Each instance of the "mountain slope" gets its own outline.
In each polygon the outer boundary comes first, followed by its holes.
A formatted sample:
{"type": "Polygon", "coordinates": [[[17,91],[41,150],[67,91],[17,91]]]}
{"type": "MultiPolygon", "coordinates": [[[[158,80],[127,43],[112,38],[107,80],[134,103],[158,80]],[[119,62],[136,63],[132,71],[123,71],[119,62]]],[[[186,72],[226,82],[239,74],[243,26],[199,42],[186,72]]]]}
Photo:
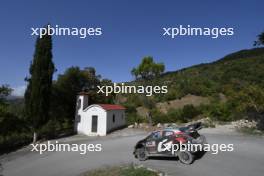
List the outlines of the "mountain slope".
{"type": "Polygon", "coordinates": [[[227,94],[231,90],[236,91],[245,86],[253,84],[264,88],[264,48],[255,48],[255,49],[239,51],[226,56],[219,60],[211,63],[198,65],[187,68],[174,72],[166,73],[154,82],[167,84],[169,88],[169,92],[167,96],[166,95],[161,99],[172,99],[181,97],[187,94],[192,94],[206,96],[210,96],[216,93],[223,93],[227,94]]]}
{"type": "MultiPolygon", "coordinates": [[[[161,117],[168,119],[162,122],[174,121],[185,116],[189,116],[192,118],[200,114],[203,116],[210,116],[213,118],[220,120],[233,120],[237,118],[238,110],[236,113],[236,109],[243,109],[242,104],[246,104],[248,96],[251,99],[250,91],[254,90],[253,96],[264,89],[264,48],[253,48],[255,49],[243,50],[228,55],[214,62],[205,64],[200,64],[173,72],[168,72],[155,79],[146,82],[141,80],[132,82],[129,84],[148,85],[168,85],[168,94],[157,94],[147,99],[144,95],[126,95],[126,102],[122,103],[127,107],[129,112],[133,114],[135,107],[149,107],[152,111],[152,116],[156,118],[156,122],[160,122],[161,117]],[[182,111],[176,106],[171,105],[169,106],[170,102],[179,101],[184,97],[189,94],[202,97],[206,97],[210,102],[204,107],[194,107],[188,106],[182,111]],[[162,110],[156,106],[160,104],[169,107],[166,111],[171,111],[166,115],[162,114],[162,110]],[[188,114],[190,110],[193,111],[194,116],[188,114]],[[253,86],[253,89],[248,92],[247,88],[253,86]]],[[[194,105],[191,99],[189,105],[194,105]]],[[[255,96],[254,98],[259,98],[255,96]]]]}

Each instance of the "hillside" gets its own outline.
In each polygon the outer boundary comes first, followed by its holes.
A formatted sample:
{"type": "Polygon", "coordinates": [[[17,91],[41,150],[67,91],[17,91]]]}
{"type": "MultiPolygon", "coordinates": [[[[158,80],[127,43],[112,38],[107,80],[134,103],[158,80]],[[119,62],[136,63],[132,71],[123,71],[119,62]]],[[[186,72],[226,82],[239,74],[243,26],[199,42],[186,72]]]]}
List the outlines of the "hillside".
{"type": "MultiPolygon", "coordinates": [[[[158,78],[150,81],[148,83],[140,81],[133,82],[130,84],[143,84],[164,85],[168,85],[168,93],[164,95],[160,94],[155,96],[149,100],[150,104],[154,104],[154,107],[161,102],[165,102],[174,101],[183,97],[189,94],[209,98],[211,101],[211,105],[235,106],[233,102],[228,101],[224,104],[221,100],[222,96],[228,100],[233,100],[249,86],[255,86],[263,90],[264,84],[264,48],[253,48],[255,49],[243,50],[228,55],[214,62],[205,64],[201,64],[186,68],[173,72],[169,72],[165,73],[158,78]]],[[[126,102],[124,104],[131,108],[132,107],[146,106],[142,100],[142,96],[138,94],[136,98],[129,95],[126,102]]],[[[232,107],[224,107],[229,111],[232,107]]],[[[228,116],[232,114],[232,112],[228,112],[228,116]]],[[[162,111],[159,108],[158,111],[162,111]]]]}
{"type": "Polygon", "coordinates": [[[164,81],[170,88],[169,94],[168,97],[180,97],[187,94],[203,95],[206,96],[221,92],[227,94],[228,88],[229,87],[237,91],[241,86],[245,86],[251,84],[256,84],[262,87],[264,86],[264,81],[263,77],[264,73],[264,48],[257,48],[255,49],[238,51],[238,52],[230,54],[215,62],[207,64],[202,64],[180,70],[181,71],[172,72],[164,74],[157,82],[164,81]]]}

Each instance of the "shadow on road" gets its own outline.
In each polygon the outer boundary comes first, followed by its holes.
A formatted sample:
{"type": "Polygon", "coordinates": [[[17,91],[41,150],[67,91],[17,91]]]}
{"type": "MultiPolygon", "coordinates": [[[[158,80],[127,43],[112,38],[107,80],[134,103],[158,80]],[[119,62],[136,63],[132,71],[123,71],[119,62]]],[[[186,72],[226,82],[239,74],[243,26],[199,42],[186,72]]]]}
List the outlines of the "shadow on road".
{"type": "Polygon", "coordinates": [[[199,151],[201,152],[197,152],[195,155],[195,160],[199,160],[200,159],[205,155],[206,151],[199,151]]]}
{"type": "MultiPolygon", "coordinates": [[[[159,160],[174,161],[178,161],[179,160],[178,157],[150,157],[147,159],[152,160],[159,160]]],[[[194,162],[197,160],[199,160],[204,156],[206,152],[205,151],[201,151],[194,154],[195,157],[194,162]]]]}

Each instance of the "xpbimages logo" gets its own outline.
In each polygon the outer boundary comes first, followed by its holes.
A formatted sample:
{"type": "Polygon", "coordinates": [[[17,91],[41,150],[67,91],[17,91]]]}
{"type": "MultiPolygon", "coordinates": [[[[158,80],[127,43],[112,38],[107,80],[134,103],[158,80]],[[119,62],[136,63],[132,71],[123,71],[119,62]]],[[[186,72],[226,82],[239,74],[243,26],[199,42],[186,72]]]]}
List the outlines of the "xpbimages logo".
{"type": "Polygon", "coordinates": [[[31,36],[38,36],[41,38],[46,35],[66,36],[76,36],[83,39],[88,37],[89,36],[100,36],[103,34],[102,29],[101,27],[83,27],[79,28],[75,27],[60,27],[59,25],[55,25],[55,27],[50,26],[52,25],[46,25],[48,26],[44,27],[38,28],[40,27],[34,28],[32,26],[31,31],[31,36]]]}
{"type": "Polygon", "coordinates": [[[167,151],[172,153],[174,155],[176,152],[181,151],[187,151],[192,152],[203,151],[210,152],[213,154],[217,154],[220,152],[218,151],[225,152],[229,152],[234,151],[234,144],[212,144],[204,143],[206,144],[193,143],[187,142],[189,143],[184,143],[174,144],[171,140],[165,139],[158,143],[158,150],[159,152],[163,152],[167,151]]]}
{"type": "Polygon", "coordinates": [[[186,36],[208,36],[214,39],[215,39],[221,36],[230,36],[234,35],[234,28],[230,27],[215,27],[211,28],[207,27],[192,27],[191,25],[183,26],[185,25],[180,25],[176,27],[164,27],[163,30],[163,36],[168,37],[174,39],[175,37],[186,36]]]}
{"type": "Polygon", "coordinates": [[[121,84],[114,83],[113,85],[105,86],[97,86],[98,89],[97,93],[101,93],[106,95],[107,96],[111,95],[112,93],[116,94],[120,93],[121,94],[145,94],[145,96],[151,96],[154,94],[164,94],[168,93],[168,91],[167,86],[154,86],[148,85],[150,86],[136,85],[138,86],[132,85],[125,85],[125,83],[119,83],[121,84]]]}
{"type": "Polygon", "coordinates": [[[55,141],[55,143],[50,142],[52,141],[47,141],[47,143],[43,143],[37,144],[39,143],[33,144],[31,144],[32,149],[30,150],[33,152],[39,152],[37,153],[42,154],[45,152],[66,152],[64,151],[71,152],[78,152],[83,155],[84,154],[85,154],[88,152],[98,152],[102,151],[102,145],[100,144],[72,144],[66,143],[68,144],[62,143],[57,142],[59,141],[55,141]]]}

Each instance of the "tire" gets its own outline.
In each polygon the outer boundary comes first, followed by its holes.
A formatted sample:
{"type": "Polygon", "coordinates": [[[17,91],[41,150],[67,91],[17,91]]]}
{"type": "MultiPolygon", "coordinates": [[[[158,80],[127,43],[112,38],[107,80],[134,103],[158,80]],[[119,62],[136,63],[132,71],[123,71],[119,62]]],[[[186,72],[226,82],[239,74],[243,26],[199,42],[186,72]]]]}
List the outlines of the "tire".
{"type": "Polygon", "coordinates": [[[141,147],[141,148],[136,149],[136,154],[139,161],[144,161],[148,159],[148,158],[145,148],[141,147]]]}
{"type": "Polygon", "coordinates": [[[186,151],[181,151],[181,153],[180,151],[178,155],[180,162],[182,162],[184,164],[188,164],[188,165],[193,163],[194,159],[194,157],[190,152],[186,151]]]}

